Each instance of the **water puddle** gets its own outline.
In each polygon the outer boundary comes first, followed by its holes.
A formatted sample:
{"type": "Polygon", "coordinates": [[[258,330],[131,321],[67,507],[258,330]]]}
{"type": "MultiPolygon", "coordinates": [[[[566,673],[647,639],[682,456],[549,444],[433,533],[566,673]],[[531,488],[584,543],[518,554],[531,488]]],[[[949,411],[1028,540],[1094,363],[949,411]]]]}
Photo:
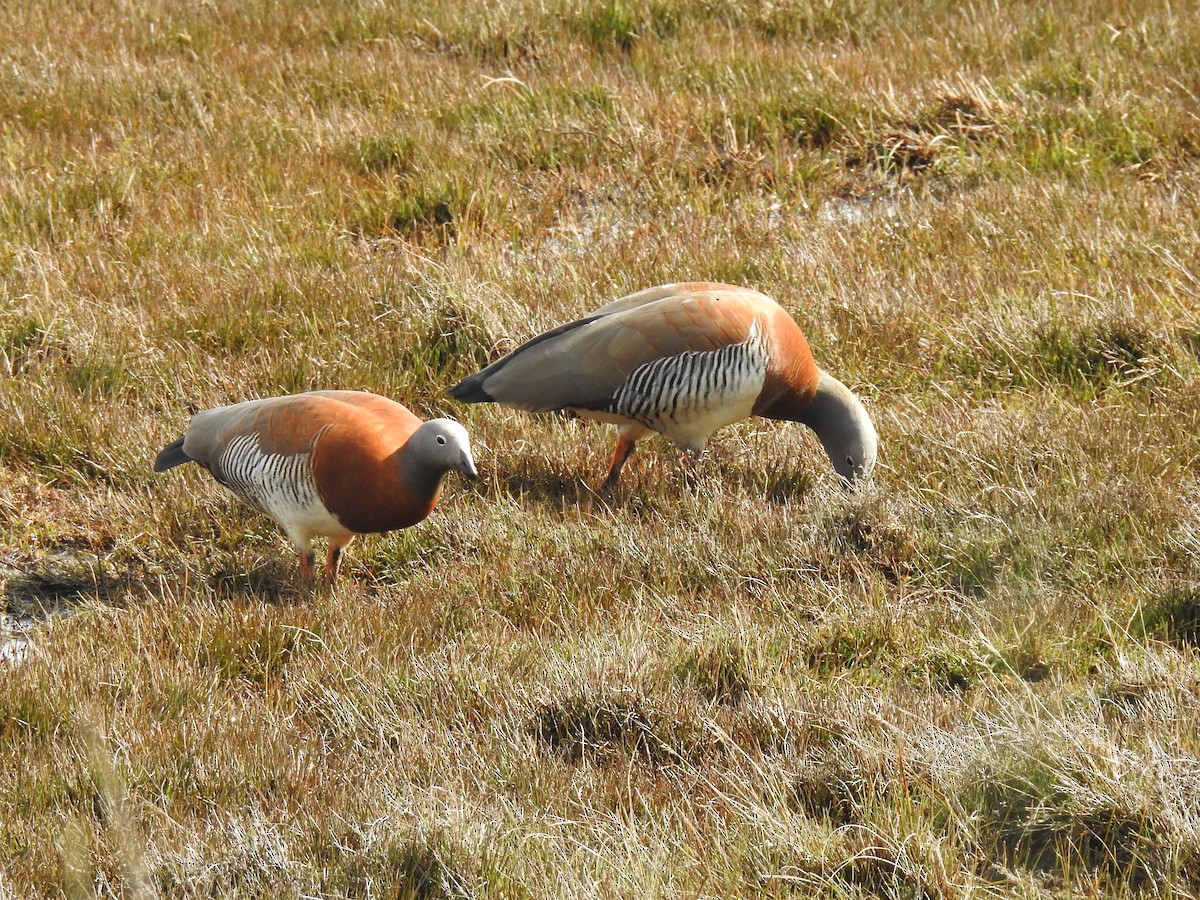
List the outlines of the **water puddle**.
{"type": "Polygon", "coordinates": [[[26,636],[33,626],[33,621],[29,619],[13,619],[5,614],[0,620],[0,665],[16,665],[24,662],[28,656],[31,644],[30,639],[26,636]]]}
{"type": "Polygon", "coordinates": [[[633,239],[650,218],[648,211],[638,215],[639,205],[635,202],[630,203],[625,190],[621,188],[599,189],[593,194],[579,194],[572,205],[561,211],[556,221],[549,229],[543,247],[556,255],[579,255],[592,251],[597,244],[615,245],[633,239]]]}
{"type": "Polygon", "coordinates": [[[0,591],[3,595],[4,605],[0,618],[0,666],[24,664],[34,650],[37,627],[53,616],[70,615],[76,607],[85,601],[110,594],[117,585],[115,579],[103,574],[99,559],[95,554],[70,548],[57,548],[36,557],[12,553],[0,554],[0,591]]]}
{"type": "Polygon", "coordinates": [[[908,195],[906,191],[900,190],[884,193],[879,193],[830,197],[821,204],[817,211],[817,219],[823,223],[838,224],[859,224],[870,218],[881,216],[885,219],[891,220],[900,218],[902,214],[899,205],[901,198],[908,195]]]}
{"type": "MultiPolygon", "coordinates": [[[[513,263],[519,263],[534,255],[548,251],[563,257],[595,252],[598,246],[617,246],[635,240],[640,232],[659,228],[694,230],[698,218],[708,220],[682,202],[661,208],[644,204],[626,190],[616,187],[599,189],[589,193],[579,192],[560,212],[543,243],[536,251],[518,244],[510,246],[513,263]]],[[[766,228],[775,228],[801,221],[811,222],[814,216],[819,223],[836,226],[864,224],[869,221],[898,222],[903,216],[901,201],[909,193],[904,189],[857,193],[847,193],[827,198],[814,209],[806,205],[791,209],[778,201],[764,202],[762,209],[746,211],[760,216],[766,228]]]]}

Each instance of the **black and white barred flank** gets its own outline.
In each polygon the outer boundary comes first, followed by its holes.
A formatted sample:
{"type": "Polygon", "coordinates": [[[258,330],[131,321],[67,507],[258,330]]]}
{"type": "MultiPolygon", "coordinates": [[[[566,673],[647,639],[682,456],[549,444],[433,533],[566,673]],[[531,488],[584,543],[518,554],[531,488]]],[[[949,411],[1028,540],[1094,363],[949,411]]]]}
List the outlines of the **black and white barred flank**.
{"type": "Polygon", "coordinates": [[[212,472],[218,481],[263,512],[277,517],[287,511],[307,510],[320,503],[313,472],[311,451],[295,454],[264,453],[260,447],[258,434],[243,434],[230,439],[212,472]]]}
{"type": "Polygon", "coordinates": [[[745,341],[713,351],[686,351],[675,356],[657,359],[634,370],[609,401],[606,411],[629,418],[655,430],[664,425],[680,422],[706,414],[713,406],[726,404],[730,397],[756,397],[764,382],[768,365],[766,346],[758,323],[754,322],[745,341]]]}

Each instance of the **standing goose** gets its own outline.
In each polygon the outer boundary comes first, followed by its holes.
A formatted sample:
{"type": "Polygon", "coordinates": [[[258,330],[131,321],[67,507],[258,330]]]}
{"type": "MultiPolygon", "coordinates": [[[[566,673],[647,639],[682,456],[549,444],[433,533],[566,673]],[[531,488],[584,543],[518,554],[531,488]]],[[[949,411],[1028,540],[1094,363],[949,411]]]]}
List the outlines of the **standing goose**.
{"type": "Polygon", "coordinates": [[[656,431],[698,457],[715,430],[753,415],[805,424],[817,434],[836,471],[851,482],[869,475],[876,461],[878,443],[875,428],[863,404],[845,385],[816,365],[802,330],[776,301],[748,288],[714,283],[683,283],[648,288],[608,304],[585,317],[545,332],[448,390],[451,396],[466,403],[496,402],[533,412],[560,410],[617,425],[618,439],[604,487],[612,488],[638,440],[656,431]]]}
{"type": "Polygon", "coordinates": [[[447,419],[421,420],[401,404],[371,393],[352,391],[321,391],[250,401],[200,412],[193,417],[184,436],[162,449],[153,465],[156,473],[193,460],[208,470],[219,483],[276,521],[299,550],[301,576],[311,580],[315,558],[313,538],[327,538],[328,554],[323,574],[326,584],[334,583],[341,550],[358,534],[383,532],[408,527],[422,521],[436,505],[444,475],[452,469],[477,478],[467,433],[459,423],[447,419]]]}

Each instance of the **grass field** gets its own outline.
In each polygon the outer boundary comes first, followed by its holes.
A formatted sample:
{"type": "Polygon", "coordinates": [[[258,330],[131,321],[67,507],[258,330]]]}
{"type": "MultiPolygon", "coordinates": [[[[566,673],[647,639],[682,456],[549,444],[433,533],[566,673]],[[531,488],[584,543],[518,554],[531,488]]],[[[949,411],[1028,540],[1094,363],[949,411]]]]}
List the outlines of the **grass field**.
{"type": "Polygon", "coordinates": [[[983,3],[798,0],[469,0],[264,2],[7,3],[0,83],[0,569],[6,607],[0,657],[0,896],[237,897],[1179,897],[1200,892],[1200,5],[1163,0],[983,3]],[[613,435],[600,425],[455,404],[443,390],[526,337],[643,286],[698,278],[748,284],[777,298],[805,328],[820,363],[865,398],[881,435],[881,463],[867,491],[843,492],[811,432],[755,420],[717,434],[690,489],[675,449],[648,440],[611,497],[596,492],[613,435]],[[379,391],[426,415],[454,414],[470,429],[483,480],[450,479],[440,507],[418,528],[353,543],[334,592],[307,590],[283,535],[194,468],[153,476],[150,461],[198,409],[278,393],[331,387],[379,391]]]}

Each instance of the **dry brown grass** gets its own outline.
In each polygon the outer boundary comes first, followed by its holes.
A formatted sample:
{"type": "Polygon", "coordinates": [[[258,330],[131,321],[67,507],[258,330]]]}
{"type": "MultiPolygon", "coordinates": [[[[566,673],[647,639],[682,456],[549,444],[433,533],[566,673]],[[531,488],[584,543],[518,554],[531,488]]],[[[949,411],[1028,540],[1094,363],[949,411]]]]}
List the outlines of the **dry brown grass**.
{"type": "Polygon", "coordinates": [[[0,81],[0,577],[6,600],[0,679],[0,894],[83,896],[643,897],[648,896],[1189,896],[1200,892],[1200,713],[1197,632],[1200,472],[1200,18],[1188,4],[1089,2],[990,5],[707,1],[387,4],[362,1],[283,8],[271,3],[27,4],[8,11],[0,81]],[[442,389],[527,336],[641,286],[698,277],[752,284],[794,310],[823,364],[864,394],[883,437],[882,466],[871,490],[848,497],[832,482],[815,439],[799,428],[751,421],[720,434],[689,491],[671,447],[651,441],[631,462],[617,497],[595,494],[610,436],[596,425],[453,405],[442,389]],[[468,424],[485,480],[451,484],[439,510],[417,529],[355,543],[333,594],[308,593],[278,532],[195,472],[153,477],[149,462],[196,408],[312,387],[368,388],[468,424]]]}

